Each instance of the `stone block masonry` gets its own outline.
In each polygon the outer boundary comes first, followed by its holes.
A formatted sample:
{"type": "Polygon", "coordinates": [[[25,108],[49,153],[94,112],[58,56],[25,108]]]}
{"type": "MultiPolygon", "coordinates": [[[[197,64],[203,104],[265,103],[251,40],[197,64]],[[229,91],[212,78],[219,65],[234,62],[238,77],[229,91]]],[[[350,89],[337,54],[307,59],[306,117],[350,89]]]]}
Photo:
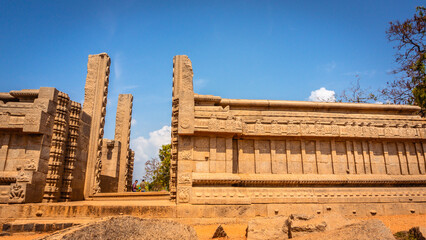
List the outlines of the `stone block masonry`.
{"type": "Polygon", "coordinates": [[[51,202],[81,199],[82,195],[77,192],[72,195],[73,187],[71,183],[74,171],[85,171],[85,157],[80,154],[79,143],[80,138],[79,129],[85,123],[80,119],[81,105],[70,100],[68,95],[53,88],[43,88],[37,89],[23,90],[6,93],[0,93],[0,141],[1,145],[0,152],[0,203],[51,202]],[[75,162],[80,162],[76,166],[75,162]]]}
{"type": "Polygon", "coordinates": [[[216,96],[194,94],[192,86],[192,66],[188,56],[176,56],[173,61],[172,135],[171,198],[179,204],[206,205],[252,204],[331,203],[371,203],[382,202],[390,205],[402,202],[426,203],[426,163],[426,121],[417,114],[421,108],[415,106],[341,103],[328,103],[264,100],[227,99],[216,96]]]}
{"type": "Polygon", "coordinates": [[[132,106],[133,95],[128,94],[120,95],[117,114],[116,140],[103,140],[109,77],[110,58],[105,52],[97,55],[89,55],[84,103],[82,108],[80,103],[72,101],[67,94],[53,88],[27,89],[0,93],[0,203],[56,202],[61,201],[84,200],[101,191],[102,187],[108,192],[127,191],[131,185],[133,166],[134,153],[129,147],[132,106]],[[103,160],[106,165],[103,170],[102,166],[103,160]]]}

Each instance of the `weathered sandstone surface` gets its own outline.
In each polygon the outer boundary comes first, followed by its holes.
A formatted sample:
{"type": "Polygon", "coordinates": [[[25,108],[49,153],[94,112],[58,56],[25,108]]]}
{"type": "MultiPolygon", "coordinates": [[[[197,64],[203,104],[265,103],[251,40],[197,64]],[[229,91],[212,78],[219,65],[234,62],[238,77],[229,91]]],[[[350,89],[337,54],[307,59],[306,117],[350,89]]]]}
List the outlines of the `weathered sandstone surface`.
{"type": "Polygon", "coordinates": [[[153,240],[157,239],[180,240],[193,240],[198,239],[197,235],[193,227],[184,225],[176,222],[166,220],[144,219],[128,216],[122,217],[112,217],[96,222],[74,227],[61,231],[52,234],[39,239],[42,240],[69,240],[73,239],[86,240],[108,239],[133,240],[153,240]]]}

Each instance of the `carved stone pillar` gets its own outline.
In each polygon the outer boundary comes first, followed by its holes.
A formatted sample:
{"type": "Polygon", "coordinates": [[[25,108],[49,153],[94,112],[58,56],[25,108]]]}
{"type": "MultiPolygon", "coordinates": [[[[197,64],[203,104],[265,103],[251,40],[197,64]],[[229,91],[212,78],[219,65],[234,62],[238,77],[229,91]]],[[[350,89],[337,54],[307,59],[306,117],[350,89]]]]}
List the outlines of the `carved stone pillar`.
{"type": "Polygon", "coordinates": [[[130,135],[132,115],[132,108],[133,96],[130,94],[120,94],[118,99],[116,119],[115,135],[114,140],[121,142],[121,149],[119,159],[119,167],[118,188],[118,192],[123,192],[128,191],[127,186],[129,161],[130,157],[130,152],[129,148],[130,144],[130,135]]]}
{"type": "MultiPolygon", "coordinates": [[[[170,171],[170,190],[171,200],[181,202],[189,202],[190,191],[190,187],[186,186],[191,184],[191,181],[178,182],[177,175],[178,169],[181,164],[185,164],[184,162],[179,163],[180,156],[178,156],[179,142],[181,138],[180,135],[194,134],[194,103],[193,80],[193,75],[192,64],[189,58],[184,55],[179,55],[174,57],[173,62],[173,89],[172,112],[172,151],[170,171]]],[[[183,174],[186,180],[189,173],[185,172],[186,167],[182,167],[182,170],[179,170],[179,174],[183,174]]]]}
{"type": "Polygon", "coordinates": [[[91,117],[90,134],[88,150],[87,167],[86,173],[84,195],[87,199],[89,196],[100,192],[100,177],[102,165],[101,158],[101,152],[104,129],[107,100],[110,66],[110,58],[105,52],[97,55],[89,55],[87,75],[85,89],[85,98],[82,111],[91,117]]]}

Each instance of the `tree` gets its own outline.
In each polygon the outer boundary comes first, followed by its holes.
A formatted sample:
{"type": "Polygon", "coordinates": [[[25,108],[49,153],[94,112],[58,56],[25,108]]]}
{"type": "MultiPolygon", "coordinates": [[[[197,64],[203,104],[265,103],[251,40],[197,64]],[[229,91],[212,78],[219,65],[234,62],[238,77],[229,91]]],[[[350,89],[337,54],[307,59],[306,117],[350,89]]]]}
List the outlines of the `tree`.
{"type": "Polygon", "coordinates": [[[144,178],[145,182],[145,188],[149,191],[154,190],[152,189],[157,188],[157,186],[154,186],[154,179],[157,171],[160,166],[160,163],[158,159],[156,158],[152,158],[146,162],[145,165],[145,174],[144,178]]]}
{"type": "Polygon", "coordinates": [[[144,177],[146,182],[146,187],[148,191],[152,191],[167,190],[169,189],[170,171],[171,145],[172,144],[163,145],[159,150],[159,161],[158,158],[153,158],[145,163],[145,170],[146,172],[144,177]]]}
{"type": "Polygon", "coordinates": [[[378,99],[376,95],[371,92],[369,88],[361,88],[360,83],[360,79],[359,75],[355,75],[356,81],[351,83],[351,87],[348,88],[343,90],[341,94],[337,96],[337,102],[343,102],[362,103],[368,103],[373,101],[374,103],[378,99]]]}
{"type": "Polygon", "coordinates": [[[381,90],[381,92],[386,99],[396,104],[416,104],[424,109],[426,106],[426,79],[425,64],[426,60],[425,43],[424,39],[426,30],[425,31],[426,21],[426,8],[422,7],[417,7],[413,18],[405,20],[402,24],[400,21],[390,22],[390,26],[386,33],[389,41],[398,43],[395,47],[397,49],[396,60],[399,66],[393,73],[398,75],[397,79],[387,83],[387,87],[381,90]]]}

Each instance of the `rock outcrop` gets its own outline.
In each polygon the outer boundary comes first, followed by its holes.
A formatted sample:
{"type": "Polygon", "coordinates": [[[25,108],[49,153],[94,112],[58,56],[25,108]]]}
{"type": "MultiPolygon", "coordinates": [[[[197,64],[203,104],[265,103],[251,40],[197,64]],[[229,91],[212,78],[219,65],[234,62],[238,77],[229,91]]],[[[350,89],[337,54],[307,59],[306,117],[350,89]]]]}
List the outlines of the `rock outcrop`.
{"type": "Polygon", "coordinates": [[[73,240],[71,239],[88,240],[116,239],[125,240],[153,240],[158,239],[179,240],[183,239],[190,240],[194,240],[198,239],[197,235],[193,227],[184,225],[173,221],[152,219],[143,219],[135,217],[126,216],[122,217],[111,217],[95,222],[71,228],[51,234],[39,239],[42,240],[73,240]]]}
{"type": "Polygon", "coordinates": [[[346,240],[395,240],[395,238],[392,234],[390,230],[379,220],[374,219],[360,222],[352,224],[333,230],[319,233],[309,234],[293,238],[295,240],[329,240],[333,239],[346,240]]]}

